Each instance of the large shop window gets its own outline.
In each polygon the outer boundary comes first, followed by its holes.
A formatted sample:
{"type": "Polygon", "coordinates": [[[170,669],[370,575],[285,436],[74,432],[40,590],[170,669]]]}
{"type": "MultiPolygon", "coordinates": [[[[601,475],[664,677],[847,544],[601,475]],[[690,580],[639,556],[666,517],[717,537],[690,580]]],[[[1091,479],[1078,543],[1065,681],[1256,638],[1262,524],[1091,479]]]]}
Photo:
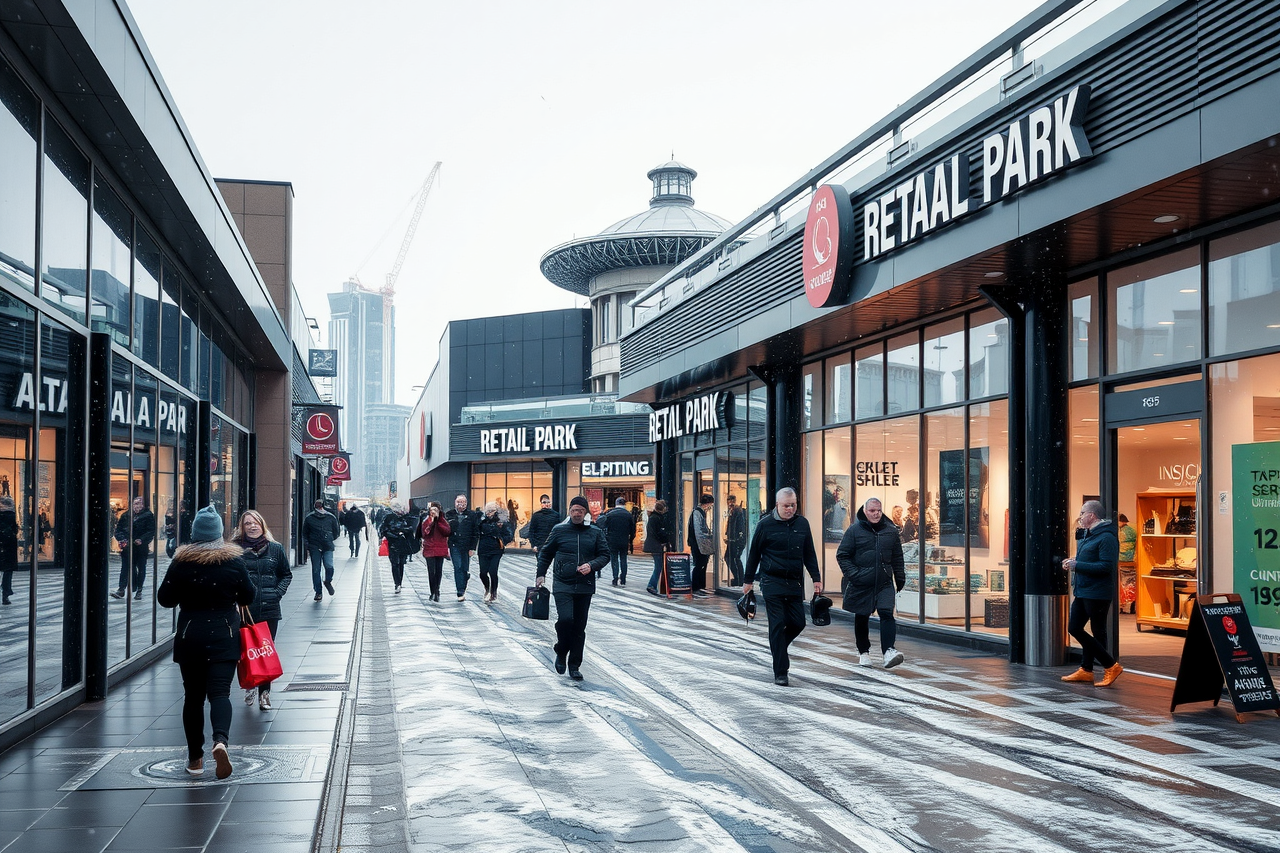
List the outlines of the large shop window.
{"type": "Polygon", "coordinates": [[[965,348],[964,317],[926,328],[923,361],[924,403],[926,408],[961,402],[965,397],[965,348]]]}
{"type": "Polygon", "coordinates": [[[801,427],[803,429],[819,426],[823,423],[822,405],[823,401],[822,382],[822,369],[820,363],[805,365],[802,372],[801,381],[802,396],[801,427]]]}
{"type": "Polygon", "coordinates": [[[1209,246],[1208,285],[1210,354],[1218,355],[1280,346],[1280,221],[1212,242],[1209,246]]]}
{"type": "Polygon", "coordinates": [[[45,165],[43,177],[42,234],[42,275],[41,296],[49,304],[82,323],[86,323],[88,252],[88,200],[90,177],[90,163],[52,119],[47,119],[45,125],[45,165]]]}
{"type": "Polygon", "coordinates": [[[874,497],[880,499],[886,515],[901,528],[909,589],[918,583],[920,551],[919,542],[920,520],[926,512],[920,501],[920,423],[918,415],[858,425],[856,429],[852,467],[854,499],[849,511],[850,522],[868,499],[874,497]]]}
{"type": "Polygon", "coordinates": [[[128,348],[131,342],[130,272],[132,236],[132,219],[129,210],[98,176],[94,188],[94,212],[92,230],[91,327],[95,331],[107,332],[118,345],[128,348]]]}
{"type": "Polygon", "coordinates": [[[884,361],[883,344],[878,343],[872,346],[860,348],[855,353],[854,379],[856,418],[863,419],[884,416],[884,361]]]}
{"type": "Polygon", "coordinates": [[[1192,361],[1201,358],[1201,314],[1199,249],[1189,249],[1111,272],[1106,276],[1111,316],[1108,326],[1108,365],[1110,373],[1117,374],[1192,361]]]}
{"type": "MultiPolygon", "coordinates": [[[[507,463],[479,463],[471,465],[471,478],[470,509],[481,509],[491,500],[507,511],[517,531],[530,520],[531,514],[540,509],[539,499],[542,494],[551,495],[557,511],[564,515],[568,507],[557,505],[561,502],[552,490],[552,470],[543,462],[511,462],[507,463]]],[[[517,538],[516,547],[531,547],[528,541],[517,538]]]]}
{"type": "Polygon", "coordinates": [[[1099,304],[1097,282],[1096,278],[1070,285],[1068,289],[1071,311],[1070,343],[1071,351],[1071,381],[1081,381],[1098,377],[1099,347],[1098,318],[1099,304]]]}
{"type": "Polygon", "coordinates": [[[0,276],[34,293],[36,209],[37,143],[40,111],[39,102],[4,62],[0,60],[0,188],[4,188],[0,195],[0,276]]]}
{"type": "Polygon", "coordinates": [[[852,391],[851,382],[851,353],[845,354],[826,359],[825,382],[825,423],[832,424],[850,422],[852,409],[851,402],[852,391]]]}
{"type": "Polygon", "coordinates": [[[973,313],[970,317],[969,350],[969,399],[1006,395],[1008,391],[1008,379],[1011,356],[1008,320],[994,308],[973,313]]]}
{"type": "Polygon", "coordinates": [[[887,365],[887,393],[888,411],[890,415],[917,410],[920,406],[920,347],[918,331],[890,339],[888,344],[887,365]]]}

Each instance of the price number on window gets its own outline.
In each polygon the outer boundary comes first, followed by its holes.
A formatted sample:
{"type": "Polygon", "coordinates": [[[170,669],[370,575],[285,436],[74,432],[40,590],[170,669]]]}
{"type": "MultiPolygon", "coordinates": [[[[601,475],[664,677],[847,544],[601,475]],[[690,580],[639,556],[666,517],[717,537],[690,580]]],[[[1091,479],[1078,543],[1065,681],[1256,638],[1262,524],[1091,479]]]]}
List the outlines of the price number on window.
{"type": "Polygon", "coordinates": [[[1253,595],[1255,605],[1268,606],[1280,606],[1280,587],[1252,587],[1251,591],[1253,595]]]}
{"type": "Polygon", "coordinates": [[[1280,549],[1280,542],[1277,541],[1278,537],[1277,530],[1273,529],[1260,529],[1253,531],[1257,544],[1257,549],[1268,550],[1275,550],[1280,549]]]}

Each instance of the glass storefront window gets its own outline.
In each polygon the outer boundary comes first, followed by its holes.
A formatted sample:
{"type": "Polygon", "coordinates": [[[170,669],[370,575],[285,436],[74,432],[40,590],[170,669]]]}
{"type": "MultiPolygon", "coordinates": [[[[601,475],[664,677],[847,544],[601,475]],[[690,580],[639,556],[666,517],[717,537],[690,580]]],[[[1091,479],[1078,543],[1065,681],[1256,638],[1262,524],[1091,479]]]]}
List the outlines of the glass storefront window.
{"type": "Polygon", "coordinates": [[[1239,234],[1213,241],[1209,245],[1208,282],[1209,353],[1216,355],[1280,346],[1280,222],[1274,222],[1239,234]]]}
{"type": "MultiPolygon", "coordinates": [[[[902,534],[907,581],[906,589],[897,597],[900,610],[904,601],[914,595],[913,602],[918,600],[920,585],[920,566],[921,550],[919,542],[920,495],[921,477],[919,458],[920,424],[917,415],[858,425],[855,430],[853,469],[854,499],[851,508],[852,516],[871,496],[880,499],[887,516],[902,528],[902,534]]],[[[904,613],[915,614],[919,612],[919,603],[912,603],[904,613]]]]}
{"type": "Polygon", "coordinates": [[[94,210],[92,234],[91,314],[90,323],[92,329],[109,333],[115,342],[126,348],[131,346],[130,275],[132,232],[132,219],[128,209],[100,178],[96,176],[94,190],[94,210]]]}
{"type": "Polygon", "coordinates": [[[133,289],[134,293],[133,310],[133,352],[141,357],[150,365],[159,366],[160,285],[162,264],[161,255],[154,241],[146,232],[139,228],[137,232],[133,289]]]}
{"type": "Polygon", "coordinates": [[[180,277],[170,264],[165,264],[163,271],[160,340],[160,368],[164,375],[175,382],[180,380],[179,368],[181,348],[181,324],[179,304],[181,298],[182,284],[180,277]]]}
{"type": "Polygon", "coordinates": [[[1097,278],[1092,278],[1069,286],[1068,293],[1071,309],[1071,324],[1069,334],[1069,344],[1071,348],[1071,381],[1080,381],[1097,377],[1099,356],[1097,278]]]}
{"type": "Polygon", "coordinates": [[[887,359],[887,392],[888,412],[890,415],[918,409],[920,404],[920,347],[918,333],[913,332],[889,340],[887,359]]]}
{"type": "Polygon", "coordinates": [[[882,343],[858,349],[855,353],[854,383],[855,405],[855,418],[860,419],[878,417],[884,415],[884,356],[882,343]]]}
{"type": "Polygon", "coordinates": [[[1111,315],[1108,325],[1108,369],[1113,374],[1160,367],[1201,358],[1201,314],[1199,249],[1189,249],[1111,272],[1106,277],[1111,315]]]}
{"type": "Polygon", "coordinates": [[[1009,506],[1008,404],[1005,399],[971,406],[969,410],[969,457],[970,469],[967,503],[968,525],[968,593],[970,597],[970,630],[1008,636],[1009,532],[1009,506]]]}
{"type": "MultiPolygon", "coordinates": [[[[551,495],[557,511],[564,515],[567,507],[559,505],[564,502],[554,494],[552,487],[552,473],[550,467],[541,462],[514,461],[509,463],[476,463],[471,466],[471,489],[468,498],[470,508],[480,510],[490,501],[495,501],[508,512],[517,532],[540,507],[539,499],[542,494],[551,495]]],[[[580,485],[581,463],[570,463],[577,472],[575,479],[580,485]]],[[[530,547],[529,541],[517,538],[514,546],[524,548],[530,547]]],[[[579,485],[570,488],[570,497],[578,492],[579,485]]],[[[445,509],[452,509],[452,503],[445,509]]]]}
{"type": "Polygon", "coordinates": [[[749,399],[748,418],[749,422],[748,435],[749,439],[753,441],[759,438],[766,438],[768,433],[767,422],[769,410],[768,404],[769,392],[768,387],[760,383],[754,382],[749,385],[748,395],[749,399]]]}
{"type": "MultiPolygon", "coordinates": [[[[132,431],[131,427],[132,365],[125,358],[112,358],[112,385],[110,474],[109,499],[114,535],[110,543],[111,558],[108,570],[108,587],[111,592],[129,593],[133,574],[119,540],[130,541],[127,533],[128,517],[132,496],[140,491],[141,484],[132,481],[132,431]]],[[[130,655],[128,601],[113,597],[107,600],[108,624],[108,665],[112,666],[125,660],[130,655]]]]}
{"type": "Polygon", "coordinates": [[[37,143],[40,114],[39,102],[4,62],[0,60],[0,187],[4,188],[0,195],[0,276],[34,293],[37,171],[37,143]]]}
{"type": "Polygon", "coordinates": [[[145,648],[155,641],[153,621],[156,577],[156,543],[159,509],[156,502],[157,472],[155,468],[157,383],[155,379],[141,368],[135,368],[133,396],[130,407],[133,431],[131,462],[132,501],[141,498],[145,516],[133,515],[130,538],[137,553],[133,554],[132,577],[128,589],[134,596],[126,597],[125,604],[131,608],[131,649],[135,652],[145,648]]]}
{"type": "Polygon", "coordinates": [[[925,434],[927,438],[926,460],[925,501],[916,514],[923,517],[925,606],[923,614],[925,621],[958,627],[965,626],[966,566],[966,532],[972,519],[967,517],[968,495],[966,467],[977,480],[984,474],[985,460],[965,452],[965,412],[963,408],[954,408],[926,415],[925,434]]]}
{"type": "Polygon", "coordinates": [[[845,354],[826,359],[825,386],[825,423],[833,424],[851,421],[851,398],[852,394],[851,381],[851,353],[845,354]]]}
{"type": "Polygon", "coordinates": [[[42,229],[42,275],[41,296],[46,302],[82,323],[86,320],[87,300],[89,163],[57,124],[50,117],[45,123],[45,152],[43,180],[42,229]]]}
{"type": "Polygon", "coordinates": [[[965,393],[965,347],[964,318],[958,318],[927,328],[925,332],[923,363],[924,407],[931,407],[963,401],[965,393]]]}
{"type": "Polygon", "coordinates": [[[1007,394],[1009,370],[1011,356],[1008,320],[994,308],[973,313],[970,318],[969,349],[969,399],[976,399],[1007,394]]]}
{"type": "Polygon", "coordinates": [[[28,708],[28,664],[31,647],[30,607],[36,574],[38,501],[34,486],[34,418],[41,396],[37,382],[35,359],[36,349],[34,311],[0,291],[0,313],[7,327],[1,339],[5,357],[0,362],[0,393],[13,404],[0,408],[0,591],[11,606],[6,609],[5,654],[13,661],[0,668],[0,719],[8,720],[28,708]]]}
{"type": "Polygon", "coordinates": [[[197,390],[197,371],[199,335],[197,325],[199,306],[197,298],[187,282],[181,281],[182,297],[180,306],[181,318],[179,383],[191,390],[197,390]]]}
{"type": "MultiPolygon", "coordinates": [[[[815,546],[818,546],[822,520],[824,465],[823,440],[822,432],[815,431],[803,434],[803,475],[800,492],[798,512],[808,520],[815,537],[815,546]]],[[[767,508],[772,508],[776,502],[776,495],[768,494],[765,503],[767,508]]],[[[823,559],[823,548],[817,547],[819,559],[823,559]]]]}
{"type": "Polygon", "coordinates": [[[821,425],[823,419],[821,408],[823,400],[821,364],[816,363],[807,365],[803,368],[801,381],[802,397],[801,422],[801,429],[808,429],[821,425]]]}
{"type": "Polygon", "coordinates": [[[822,566],[822,582],[824,587],[838,588],[841,575],[835,556],[846,529],[855,519],[856,509],[852,486],[852,430],[848,427],[823,431],[824,445],[822,483],[822,512],[819,524],[817,519],[810,520],[822,566]]]}

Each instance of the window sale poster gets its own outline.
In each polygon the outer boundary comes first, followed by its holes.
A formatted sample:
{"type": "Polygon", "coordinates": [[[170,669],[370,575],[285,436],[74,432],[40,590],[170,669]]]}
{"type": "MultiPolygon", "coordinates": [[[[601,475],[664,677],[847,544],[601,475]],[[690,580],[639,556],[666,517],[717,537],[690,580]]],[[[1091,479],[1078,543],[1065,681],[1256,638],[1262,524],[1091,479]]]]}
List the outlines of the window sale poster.
{"type": "Polygon", "coordinates": [[[1263,651],[1280,652],[1280,441],[1233,445],[1232,452],[1233,591],[1241,596],[1245,610],[1263,651]]]}

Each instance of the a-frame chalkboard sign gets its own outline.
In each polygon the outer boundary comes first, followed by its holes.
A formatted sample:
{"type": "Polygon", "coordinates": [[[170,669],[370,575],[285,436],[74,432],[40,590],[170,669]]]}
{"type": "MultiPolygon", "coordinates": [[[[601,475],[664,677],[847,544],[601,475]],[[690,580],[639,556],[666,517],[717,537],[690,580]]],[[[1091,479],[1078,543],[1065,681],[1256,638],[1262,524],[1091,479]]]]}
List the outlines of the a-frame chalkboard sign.
{"type": "Polygon", "coordinates": [[[1244,713],[1273,710],[1280,716],[1280,704],[1264,658],[1239,595],[1230,593],[1198,596],[1192,610],[1171,703],[1171,714],[1179,704],[1204,701],[1219,702],[1224,681],[1238,722],[1244,723],[1244,713]]]}
{"type": "Polygon", "coordinates": [[[689,553],[673,552],[668,552],[663,554],[664,560],[662,577],[660,581],[662,585],[661,590],[668,598],[677,595],[692,596],[692,558],[689,553]]]}

